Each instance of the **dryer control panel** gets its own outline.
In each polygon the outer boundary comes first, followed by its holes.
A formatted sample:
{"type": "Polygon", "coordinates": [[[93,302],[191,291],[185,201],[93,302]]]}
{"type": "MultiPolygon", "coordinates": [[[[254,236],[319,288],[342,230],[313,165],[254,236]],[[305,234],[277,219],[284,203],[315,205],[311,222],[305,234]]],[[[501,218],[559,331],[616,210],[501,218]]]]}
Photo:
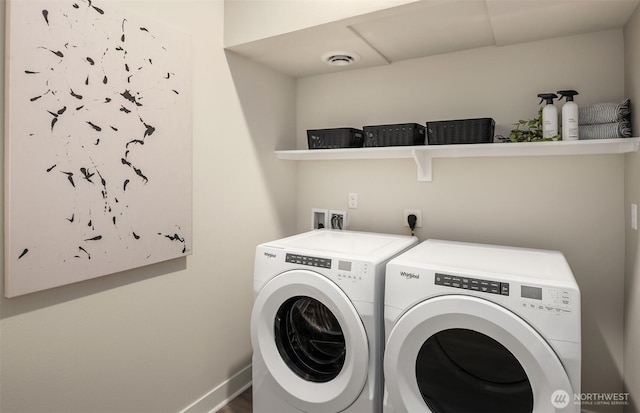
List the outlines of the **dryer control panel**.
{"type": "Polygon", "coordinates": [[[561,288],[545,287],[521,285],[520,291],[521,303],[521,307],[560,315],[572,313],[572,299],[570,290],[561,288]]]}

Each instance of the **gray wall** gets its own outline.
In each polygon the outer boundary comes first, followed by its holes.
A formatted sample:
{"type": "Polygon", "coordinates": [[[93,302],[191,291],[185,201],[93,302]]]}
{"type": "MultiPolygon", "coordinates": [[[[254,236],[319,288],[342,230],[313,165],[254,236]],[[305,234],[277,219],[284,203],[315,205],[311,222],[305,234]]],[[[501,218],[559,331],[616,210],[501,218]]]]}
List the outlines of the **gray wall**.
{"type": "MultiPolygon", "coordinates": [[[[624,371],[625,391],[631,394],[631,404],[627,412],[640,412],[640,345],[640,237],[638,231],[630,228],[630,207],[632,203],[640,205],[640,153],[626,154],[625,161],[625,213],[627,221],[625,227],[626,233],[625,287],[624,362],[624,371]]],[[[635,103],[632,122],[635,137],[640,130],[640,115],[639,111],[640,95],[640,7],[626,25],[624,33],[625,47],[625,93],[635,103]]]]}
{"type": "MultiPolygon", "coordinates": [[[[560,250],[564,253],[581,288],[583,323],[583,392],[622,392],[624,244],[624,155],[542,157],[435,159],[432,182],[416,182],[416,165],[410,160],[311,161],[299,162],[298,201],[298,231],[309,228],[311,207],[347,210],[350,229],[408,233],[402,222],[403,209],[421,208],[424,226],[416,232],[420,239],[437,238],[560,250]],[[347,209],[347,192],[358,192],[358,209],[347,209]]],[[[578,104],[622,100],[624,93],[624,51],[622,30],[615,30],[504,47],[490,47],[396,63],[383,67],[298,79],[297,130],[298,148],[305,148],[305,129],[463,118],[494,117],[501,131],[508,133],[512,123],[535,116],[537,109],[537,93],[568,88],[579,90],[578,104]]],[[[595,405],[592,410],[609,411],[595,405]]]]}
{"type": "MultiPolygon", "coordinates": [[[[283,138],[295,136],[295,81],[232,55],[226,56],[223,50],[223,1],[110,1],[103,8],[115,7],[170,25],[193,36],[193,177],[194,252],[192,256],[51,290],[0,301],[0,412],[177,412],[206,395],[197,408],[209,410],[250,379],[251,346],[249,336],[249,319],[253,301],[252,284],[254,251],[256,244],[295,232],[295,165],[278,161],[272,153],[275,148],[295,145],[283,138]],[[239,372],[239,383],[227,381],[239,372]]],[[[4,17],[0,16],[1,37],[4,44],[4,17]]]]}

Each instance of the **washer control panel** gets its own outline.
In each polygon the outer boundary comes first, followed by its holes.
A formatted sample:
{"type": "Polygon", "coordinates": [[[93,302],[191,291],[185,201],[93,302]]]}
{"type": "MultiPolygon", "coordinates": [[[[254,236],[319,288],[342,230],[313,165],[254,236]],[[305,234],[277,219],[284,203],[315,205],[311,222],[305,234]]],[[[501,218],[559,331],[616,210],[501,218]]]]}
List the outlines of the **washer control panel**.
{"type": "Polygon", "coordinates": [[[285,262],[308,266],[324,268],[331,269],[331,259],[315,257],[289,253],[287,253],[285,258],[285,262]]]}
{"type": "Polygon", "coordinates": [[[534,310],[562,315],[572,313],[572,298],[570,290],[561,288],[545,287],[521,285],[520,297],[522,307],[534,310]]]}
{"type": "Polygon", "coordinates": [[[435,284],[449,287],[465,289],[487,293],[494,294],[509,296],[509,283],[505,282],[500,282],[483,279],[472,278],[468,277],[451,275],[439,273],[435,273],[435,284]]]}
{"type": "Polygon", "coordinates": [[[291,253],[287,253],[285,257],[285,262],[300,265],[326,269],[332,269],[332,262],[338,264],[333,268],[335,271],[334,277],[335,276],[337,280],[350,281],[360,281],[367,277],[368,271],[368,266],[367,264],[355,261],[351,261],[317,257],[291,253]]]}

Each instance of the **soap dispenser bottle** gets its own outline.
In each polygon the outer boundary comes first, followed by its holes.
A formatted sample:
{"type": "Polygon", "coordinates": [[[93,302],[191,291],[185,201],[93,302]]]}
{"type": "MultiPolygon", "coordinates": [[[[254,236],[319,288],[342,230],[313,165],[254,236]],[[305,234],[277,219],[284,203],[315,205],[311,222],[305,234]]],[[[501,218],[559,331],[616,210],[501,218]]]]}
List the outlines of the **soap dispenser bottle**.
{"type": "Polygon", "coordinates": [[[553,99],[557,99],[557,95],[553,93],[542,93],[537,96],[541,98],[540,103],[547,102],[542,111],[542,120],[543,138],[548,139],[557,140],[558,136],[558,112],[553,103],[553,99]]]}
{"type": "Polygon", "coordinates": [[[574,141],[579,139],[579,130],[578,105],[573,101],[575,95],[578,95],[578,92],[574,90],[562,90],[557,92],[560,96],[559,100],[566,97],[566,102],[562,107],[562,140],[567,141],[574,141]]]}

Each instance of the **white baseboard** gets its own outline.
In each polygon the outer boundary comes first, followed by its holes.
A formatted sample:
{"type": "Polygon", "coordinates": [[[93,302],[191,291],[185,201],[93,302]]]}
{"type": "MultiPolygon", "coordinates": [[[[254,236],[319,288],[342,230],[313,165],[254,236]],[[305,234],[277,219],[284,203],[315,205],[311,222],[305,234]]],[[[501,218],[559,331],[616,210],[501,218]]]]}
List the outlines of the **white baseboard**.
{"type": "Polygon", "coordinates": [[[223,407],[245,390],[252,385],[252,366],[249,365],[227,380],[208,392],[204,395],[181,411],[179,413],[214,413],[223,407]]]}

